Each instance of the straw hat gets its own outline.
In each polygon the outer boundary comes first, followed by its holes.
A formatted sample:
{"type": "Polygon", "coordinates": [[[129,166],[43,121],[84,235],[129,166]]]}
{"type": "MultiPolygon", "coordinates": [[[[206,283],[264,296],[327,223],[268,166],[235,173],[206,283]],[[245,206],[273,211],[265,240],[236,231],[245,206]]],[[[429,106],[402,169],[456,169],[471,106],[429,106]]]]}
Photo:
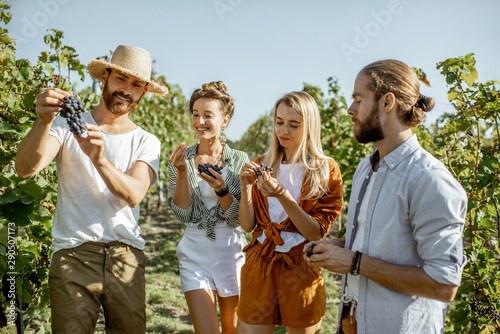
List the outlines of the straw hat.
{"type": "Polygon", "coordinates": [[[129,74],[149,83],[147,92],[159,95],[166,95],[168,91],[167,87],[161,85],[151,80],[152,64],[150,53],[148,51],[138,47],[120,45],[116,49],[113,55],[110,63],[96,59],[90,61],[87,67],[88,71],[93,78],[100,80],[104,71],[108,68],[116,69],[127,74],[129,74]]]}

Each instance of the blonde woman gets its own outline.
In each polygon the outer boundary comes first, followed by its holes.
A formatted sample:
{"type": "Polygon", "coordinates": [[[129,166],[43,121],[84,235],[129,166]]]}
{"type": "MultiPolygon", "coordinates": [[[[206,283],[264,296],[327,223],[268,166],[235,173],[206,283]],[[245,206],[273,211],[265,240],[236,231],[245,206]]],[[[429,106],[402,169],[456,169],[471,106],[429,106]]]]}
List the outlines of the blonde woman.
{"type": "Polygon", "coordinates": [[[235,333],[237,321],[236,312],[239,299],[240,277],[240,269],[244,262],[243,247],[247,244],[244,234],[239,225],[238,212],[240,197],[240,187],[239,174],[242,167],[249,159],[246,153],[231,149],[225,142],[224,129],[228,124],[234,112],[234,100],[227,94],[225,84],[219,81],[205,84],[193,93],[190,102],[190,110],[192,114],[192,126],[200,143],[188,148],[183,142],[173,152],[169,160],[169,187],[167,199],[175,214],[186,225],[186,230],[177,248],[177,255],[179,260],[182,289],[188,305],[194,328],[196,333],[220,333],[217,312],[217,301],[220,311],[222,333],[235,333]]]}
{"type": "Polygon", "coordinates": [[[242,269],[242,283],[238,316],[238,333],[273,333],[275,325],[286,325],[289,333],[318,333],[325,312],[326,296],[321,269],[317,267],[308,267],[303,256],[303,249],[308,240],[318,240],[323,238],[329,230],[332,222],[338,217],[342,206],[342,179],[337,163],[324,155],[321,145],[320,134],[321,128],[319,111],[315,100],[306,92],[291,92],[277,101],[274,108],[274,131],[268,151],[253,162],[245,163],[240,174],[241,187],[240,224],[247,233],[253,231],[251,243],[244,249],[246,261],[242,269]]]}

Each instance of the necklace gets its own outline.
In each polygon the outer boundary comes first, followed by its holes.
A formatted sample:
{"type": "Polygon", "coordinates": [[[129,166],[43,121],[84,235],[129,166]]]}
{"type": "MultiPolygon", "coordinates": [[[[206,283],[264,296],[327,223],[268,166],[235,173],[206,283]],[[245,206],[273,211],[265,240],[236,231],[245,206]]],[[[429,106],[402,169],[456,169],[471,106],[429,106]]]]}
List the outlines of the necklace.
{"type": "Polygon", "coordinates": [[[209,160],[211,159],[206,159],[206,160],[201,158],[201,155],[198,155],[198,147],[195,155],[194,160],[196,166],[200,164],[210,164],[214,166],[216,165],[221,166],[223,165],[223,158],[222,160],[223,154],[223,148],[221,152],[214,161],[209,160]]]}

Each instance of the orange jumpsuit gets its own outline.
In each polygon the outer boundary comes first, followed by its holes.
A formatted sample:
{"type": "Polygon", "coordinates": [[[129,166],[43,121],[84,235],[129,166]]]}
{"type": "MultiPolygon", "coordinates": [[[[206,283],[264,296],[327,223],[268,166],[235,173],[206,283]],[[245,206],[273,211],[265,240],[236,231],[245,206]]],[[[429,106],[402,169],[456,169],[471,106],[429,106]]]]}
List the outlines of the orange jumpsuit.
{"type": "MultiPolygon", "coordinates": [[[[288,252],[284,253],[274,251],[275,246],[284,244],[279,231],[300,233],[289,217],[278,223],[270,221],[267,198],[254,185],[252,191],[252,199],[257,225],[252,235],[252,242],[243,249],[246,254],[246,259],[241,274],[241,291],[238,309],[238,316],[244,322],[251,325],[281,325],[302,328],[311,326],[318,323],[325,316],[326,294],[321,268],[308,266],[303,257],[303,248],[305,243],[295,246],[288,252]],[[256,238],[264,231],[266,238],[262,245],[256,238]]],[[[304,180],[302,184],[299,206],[314,219],[319,223],[322,237],[327,234],[333,221],[338,218],[343,202],[343,191],[341,174],[338,165],[333,159],[329,159],[329,193],[318,199],[303,199],[309,189],[309,183],[304,180]]],[[[259,157],[255,163],[260,163],[263,157],[259,157]]]]}

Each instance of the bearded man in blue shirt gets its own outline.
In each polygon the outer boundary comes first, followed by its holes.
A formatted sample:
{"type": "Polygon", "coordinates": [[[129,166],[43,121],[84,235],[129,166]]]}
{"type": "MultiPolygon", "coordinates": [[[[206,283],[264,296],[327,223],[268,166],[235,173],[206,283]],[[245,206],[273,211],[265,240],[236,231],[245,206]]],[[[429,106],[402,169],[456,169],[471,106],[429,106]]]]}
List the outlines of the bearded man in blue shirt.
{"type": "MultiPolygon", "coordinates": [[[[467,207],[467,198],[464,190],[442,163],[421,147],[412,129],[424,120],[424,112],[430,111],[434,105],[434,100],[420,94],[419,81],[413,70],[401,61],[393,60],[383,60],[369,64],[360,71],[354,84],[353,101],[347,112],[352,116],[354,138],[361,143],[373,143],[376,148],[374,153],[360,162],[353,178],[345,239],[316,241],[312,256],[304,255],[311,265],[316,265],[338,274],[343,274],[338,333],[396,333],[415,334],[443,332],[447,304],[453,300],[457,292],[466,258],[463,254],[462,235],[467,207]]],[[[304,253],[310,247],[310,243],[304,247],[304,253]]]]}

